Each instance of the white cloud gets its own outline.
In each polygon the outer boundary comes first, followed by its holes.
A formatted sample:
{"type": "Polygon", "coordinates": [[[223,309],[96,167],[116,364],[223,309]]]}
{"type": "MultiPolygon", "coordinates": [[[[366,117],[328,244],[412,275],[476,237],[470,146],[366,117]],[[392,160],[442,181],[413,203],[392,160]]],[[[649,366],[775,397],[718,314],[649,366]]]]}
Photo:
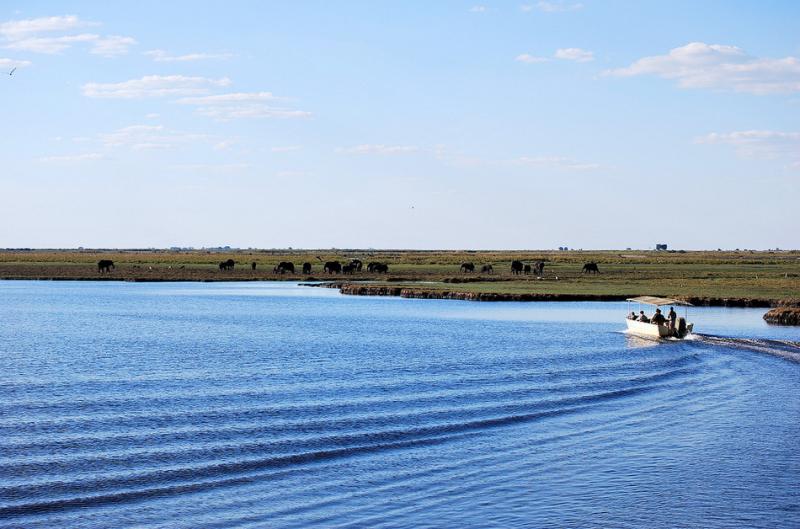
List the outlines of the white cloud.
{"type": "Polygon", "coordinates": [[[270,148],[271,152],[277,153],[281,153],[292,152],[297,151],[301,149],[301,146],[278,146],[270,148]]]}
{"type": "Polygon", "coordinates": [[[285,100],[285,98],[279,98],[270,92],[252,92],[248,93],[233,93],[221,94],[198,97],[189,97],[178,100],[178,103],[196,105],[217,105],[248,102],[265,102],[270,101],[285,100]]]}
{"type": "Polygon", "coordinates": [[[269,92],[251,92],[249,93],[232,93],[212,95],[197,97],[188,97],[179,99],[178,103],[196,106],[196,112],[205,116],[221,120],[228,120],[240,118],[303,118],[312,116],[310,112],[275,106],[267,103],[283,101],[287,99],[278,97],[269,92]]]}
{"type": "Polygon", "coordinates": [[[108,36],[106,37],[100,38],[95,41],[91,50],[91,53],[107,57],[112,57],[128,53],[128,48],[138,43],[132,37],[116,36],[108,36]]]}
{"type": "Polygon", "coordinates": [[[151,57],[155,62],[182,62],[217,59],[227,59],[232,57],[234,55],[227,53],[192,53],[181,55],[170,55],[167,51],[157,49],[145,52],[144,54],[151,57]]]}
{"type": "Polygon", "coordinates": [[[144,116],[148,119],[156,119],[160,117],[160,114],[158,113],[149,113],[144,116]]]}
{"type": "Polygon", "coordinates": [[[385,155],[406,154],[418,152],[419,148],[415,146],[395,145],[373,144],[364,144],[351,147],[337,149],[337,152],[348,154],[365,155],[385,155]]]}
{"type": "Polygon", "coordinates": [[[740,157],[755,159],[788,159],[792,161],[791,165],[794,166],[800,163],[800,132],[790,132],[766,130],[750,130],[725,133],[712,133],[696,139],[694,143],[728,145],[732,146],[740,157]]]}
{"type": "Polygon", "coordinates": [[[556,50],[554,57],[559,59],[568,60],[579,62],[588,62],[594,60],[594,56],[593,52],[579,48],[565,48],[556,50]]]}
{"type": "Polygon", "coordinates": [[[311,176],[313,173],[307,171],[295,170],[286,170],[282,171],[276,172],[276,176],[283,178],[302,178],[311,176]]]}
{"type": "Polygon", "coordinates": [[[470,8],[469,11],[472,12],[478,13],[487,11],[487,7],[482,5],[475,5],[470,8]]]}
{"type": "Polygon", "coordinates": [[[92,33],[70,33],[74,30],[92,26],[99,26],[96,22],[84,21],[74,15],[66,15],[23,20],[10,21],[0,24],[0,37],[4,42],[3,47],[15,50],[46,54],[57,54],[78,43],[86,43],[91,44],[90,52],[96,54],[108,57],[113,57],[127,53],[129,47],[137,43],[134,38],[114,35],[104,36],[92,33]]]}
{"type": "Polygon", "coordinates": [[[182,164],[173,166],[175,169],[184,170],[195,172],[236,172],[248,169],[252,166],[247,163],[224,163],[220,164],[208,163],[198,163],[194,164],[182,164]]]}
{"type": "Polygon", "coordinates": [[[193,77],[178,75],[165,76],[152,75],[117,83],[85,83],[81,90],[86,97],[103,98],[135,99],[170,96],[186,96],[204,94],[208,92],[210,87],[222,87],[230,85],[231,81],[227,78],[214,79],[203,77],[193,77]]]}
{"type": "Polygon", "coordinates": [[[101,160],[105,157],[99,153],[81,153],[83,154],[49,156],[40,158],[39,161],[47,163],[72,163],[101,160]]]}
{"type": "Polygon", "coordinates": [[[235,140],[227,139],[229,140],[224,140],[217,143],[213,146],[214,150],[220,151],[224,151],[232,149],[231,148],[236,142],[235,140]]]}
{"type": "Polygon", "coordinates": [[[641,75],[653,75],[667,79],[675,79],[682,88],[703,88],[738,91],[761,95],[766,94],[800,92],[800,59],[790,56],[782,59],[760,58],[747,55],[742,49],[734,46],[693,42],[681,47],[672,49],[668,54],[641,58],[627,67],[606,71],[607,75],[626,77],[641,75]]]}
{"type": "MultiPolygon", "coordinates": [[[[576,62],[588,62],[594,60],[594,56],[593,52],[577,48],[563,48],[561,49],[557,49],[553,56],[555,59],[575,61],[576,62]]],[[[550,59],[546,57],[538,56],[527,53],[523,53],[515,57],[515,61],[530,64],[544,63],[550,61],[550,59]]]]}
{"type": "Polygon", "coordinates": [[[161,125],[134,125],[121,128],[113,132],[99,135],[99,139],[106,148],[128,148],[135,151],[171,149],[180,144],[187,144],[202,141],[210,141],[209,135],[180,132],[167,129],[161,125]]]}
{"type": "Polygon", "coordinates": [[[12,41],[4,47],[18,51],[23,51],[46,54],[56,54],[70,47],[76,43],[97,41],[100,37],[95,34],[80,34],[58,37],[35,37],[12,41]]]}
{"type": "Polygon", "coordinates": [[[536,56],[526,53],[518,55],[515,59],[515,61],[524,63],[528,64],[541,63],[549,61],[549,59],[544,57],[536,56]]]}
{"type": "Polygon", "coordinates": [[[533,167],[546,168],[569,170],[592,170],[601,168],[601,164],[580,162],[566,157],[551,156],[526,157],[522,156],[512,161],[513,164],[533,167]]]}
{"type": "Polygon", "coordinates": [[[89,26],[95,26],[100,24],[95,22],[91,22],[80,20],[76,15],[66,15],[64,16],[58,16],[44,17],[33,19],[10,21],[0,24],[0,36],[8,40],[21,40],[37,34],[52,32],[63,32],[89,26]]]}
{"type": "Polygon", "coordinates": [[[570,3],[561,1],[557,2],[540,1],[536,5],[526,4],[520,6],[520,9],[524,12],[530,12],[535,8],[543,12],[553,13],[554,12],[561,12],[576,11],[582,9],[584,6],[580,3],[570,3]]]}
{"type": "Polygon", "coordinates": [[[31,65],[31,61],[20,60],[5,58],[0,58],[0,69],[5,70],[9,70],[15,68],[19,68],[26,67],[31,65]]]}

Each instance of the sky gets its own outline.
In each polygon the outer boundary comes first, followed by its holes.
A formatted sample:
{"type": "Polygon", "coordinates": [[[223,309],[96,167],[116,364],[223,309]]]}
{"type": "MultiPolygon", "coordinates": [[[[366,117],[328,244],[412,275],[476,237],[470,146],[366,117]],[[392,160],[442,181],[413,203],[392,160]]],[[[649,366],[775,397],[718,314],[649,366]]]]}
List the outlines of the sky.
{"type": "Polygon", "coordinates": [[[128,2],[1,2],[0,7],[0,247],[181,247],[482,249],[651,248],[662,242],[675,249],[800,248],[800,3],[792,1],[658,1],[370,2],[152,1],[128,2]]]}

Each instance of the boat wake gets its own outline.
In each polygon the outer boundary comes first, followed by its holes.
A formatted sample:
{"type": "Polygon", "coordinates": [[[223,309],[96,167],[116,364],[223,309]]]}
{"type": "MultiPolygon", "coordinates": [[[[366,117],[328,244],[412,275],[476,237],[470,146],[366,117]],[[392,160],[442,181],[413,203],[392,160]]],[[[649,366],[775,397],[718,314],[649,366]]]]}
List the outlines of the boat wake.
{"type": "Polygon", "coordinates": [[[699,334],[690,335],[692,340],[700,343],[718,346],[749,350],[781,357],[791,361],[800,363],[800,342],[785,340],[780,340],[757,338],[739,338],[699,334]]]}

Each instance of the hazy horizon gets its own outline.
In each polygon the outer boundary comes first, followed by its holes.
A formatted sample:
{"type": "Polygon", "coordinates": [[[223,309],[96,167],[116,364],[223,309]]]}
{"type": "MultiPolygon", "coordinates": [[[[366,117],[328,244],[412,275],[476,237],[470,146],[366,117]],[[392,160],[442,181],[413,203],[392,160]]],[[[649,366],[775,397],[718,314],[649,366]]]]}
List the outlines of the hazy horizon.
{"type": "Polygon", "coordinates": [[[201,246],[345,248],[650,248],[661,242],[675,249],[800,248],[800,36],[800,3],[711,2],[654,3],[554,0],[513,2],[370,3],[142,2],[132,5],[91,2],[7,2],[0,10],[0,91],[3,98],[0,247],[68,248],[201,246]]]}

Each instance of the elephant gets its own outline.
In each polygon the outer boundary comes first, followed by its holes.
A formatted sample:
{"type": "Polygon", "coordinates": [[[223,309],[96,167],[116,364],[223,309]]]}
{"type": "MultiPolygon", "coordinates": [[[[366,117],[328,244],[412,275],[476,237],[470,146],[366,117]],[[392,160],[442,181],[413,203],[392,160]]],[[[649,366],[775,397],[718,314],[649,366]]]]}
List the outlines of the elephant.
{"type": "Polygon", "coordinates": [[[594,273],[599,274],[600,272],[598,266],[595,262],[585,263],[582,269],[582,273],[594,273]]]}
{"type": "Polygon", "coordinates": [[[111,270],[116,268],[112,260],[104,259],[97,262],[97,266],[100,273],[111,272],[111,270]]]}

